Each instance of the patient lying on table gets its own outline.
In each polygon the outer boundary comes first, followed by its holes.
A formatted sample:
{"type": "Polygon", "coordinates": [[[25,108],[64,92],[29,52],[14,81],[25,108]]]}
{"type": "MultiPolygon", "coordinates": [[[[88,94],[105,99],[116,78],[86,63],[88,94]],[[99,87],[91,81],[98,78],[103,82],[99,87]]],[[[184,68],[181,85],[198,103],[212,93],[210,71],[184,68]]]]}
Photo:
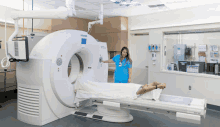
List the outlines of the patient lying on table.
{"type": "Polygon", "coordinates": [[[151,91],[158,88],[162,89],[166,88],[166,84],[164,83],[154,82],[150,84],[148,84],[150,85],[146,84],[139,89],[141,90],[138,90],[136,94],[138,95],[143,94],[147,92],[151,91]]]}
{"type": "Polygon", "coordinates": [[[132,83],[109,83],[97,82],[87,81],[83,80],[83,82],[77,81],[76,85],[75,86],[76,100],[83,100],[92,98],[96,98],[115,99],[135,99],[139,98],[144,99],[151,99],[156,100],[159,98],[160,94],[162,91],[162,89],[166,88],[166,84],[164,83],[153,82],[153,83],[143,85],[132,83]]]}

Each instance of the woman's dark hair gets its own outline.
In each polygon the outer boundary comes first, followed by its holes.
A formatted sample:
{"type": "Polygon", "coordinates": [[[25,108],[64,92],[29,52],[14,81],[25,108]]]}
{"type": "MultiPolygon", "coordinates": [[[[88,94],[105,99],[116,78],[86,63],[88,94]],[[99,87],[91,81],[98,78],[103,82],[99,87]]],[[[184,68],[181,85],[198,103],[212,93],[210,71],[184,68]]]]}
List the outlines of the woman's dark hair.
{"type": "Polygon", "coordinates": [[[130,57],[129,50],[127,47],[123,47],[121,50],[120,56],[122,59],[122,52],[123,50],[127,50],[127,55],[125,56],[126,60],[127,63],[128,59],[132,65],[132,61],[130,57]]]}

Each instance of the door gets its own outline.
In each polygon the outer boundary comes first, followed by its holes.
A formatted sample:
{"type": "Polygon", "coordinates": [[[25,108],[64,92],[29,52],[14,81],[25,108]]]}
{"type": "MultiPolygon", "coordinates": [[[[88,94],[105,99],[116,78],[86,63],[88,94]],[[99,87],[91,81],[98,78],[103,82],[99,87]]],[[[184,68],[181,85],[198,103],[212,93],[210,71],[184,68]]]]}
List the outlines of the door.
{"type": "Polygon", "coordinates": [[[143,84],[143,85],[148,83],[148,53],[149,35],[132,35],[130,38],[130,48],[131,58],[133,62],[132,69],[132,83],[143,84]]]}

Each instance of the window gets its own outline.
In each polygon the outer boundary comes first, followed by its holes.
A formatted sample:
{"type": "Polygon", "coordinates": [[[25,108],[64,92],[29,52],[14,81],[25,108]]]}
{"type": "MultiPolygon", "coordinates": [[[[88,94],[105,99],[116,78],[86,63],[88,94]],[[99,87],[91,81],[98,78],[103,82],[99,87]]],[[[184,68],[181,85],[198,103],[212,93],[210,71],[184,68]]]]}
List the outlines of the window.
{"type": "Polygon", "coordinates": [[[170,32],[166,32],[164,33],[163,52],[163,70],[174,71],[178,71],[190,73],[199,73],[216,75],[220,75],[219,71],[220,71],[219,57],[220,35],[220,29],[218,30],[202,30],[186,31],[170,32]]]}

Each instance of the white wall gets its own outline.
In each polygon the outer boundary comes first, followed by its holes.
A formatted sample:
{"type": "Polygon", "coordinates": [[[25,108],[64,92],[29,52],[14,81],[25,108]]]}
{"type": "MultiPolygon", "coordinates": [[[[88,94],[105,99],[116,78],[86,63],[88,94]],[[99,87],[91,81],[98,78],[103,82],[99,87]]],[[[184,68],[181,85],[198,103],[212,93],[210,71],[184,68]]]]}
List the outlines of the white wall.
{"type": "MultiPolygon", "coordinates": [[[[206,5],[208,6],[203,6],[192,8],[186,9],[182,9],[175,11],[165,12],[148,15],[143,15],[139,16],[129,17],[129,39],[132,38],[130,34],[135,33],[144,33],[149,32],[149,44],[159,44],[163,47],[163,41],[164,43],[163,36],[163,32],[171,31],[192,30],[197,29],[220,28],[220,23],[220,18],[219,11],[215,11],[211,9],[218,7],[216,5],[206,5]]],[[[215,76],[198,74],[196,75],[178,72],[179,73],[166,72],[162,71],[162,62],[163,58],[162,57],[163,50],[161,47],[161,51],[157,53],[157,61],[155,66],[151,60],[148,61],[149,68],[148,69],[148,75],[149,83],[155,81],[167,83],[167,88],[162,92],[165,94],[183,96],[193,97],[200,98],[206,98],[209,104],[211,104],[220,106],[220,98],[218,97],[220,94],[220,86],[219,84],[220,80],[220,76],[215,76]],[[193,90],[189,91],[188,88],[190,84],[193,90]]]]}

